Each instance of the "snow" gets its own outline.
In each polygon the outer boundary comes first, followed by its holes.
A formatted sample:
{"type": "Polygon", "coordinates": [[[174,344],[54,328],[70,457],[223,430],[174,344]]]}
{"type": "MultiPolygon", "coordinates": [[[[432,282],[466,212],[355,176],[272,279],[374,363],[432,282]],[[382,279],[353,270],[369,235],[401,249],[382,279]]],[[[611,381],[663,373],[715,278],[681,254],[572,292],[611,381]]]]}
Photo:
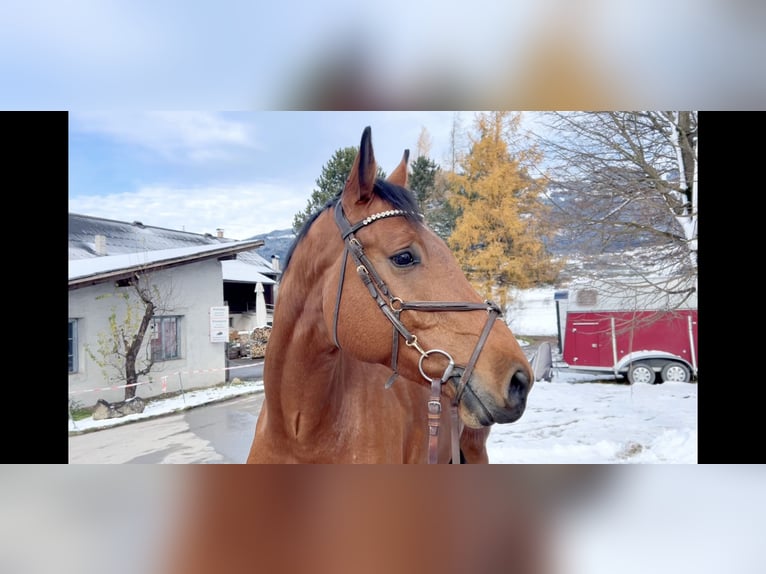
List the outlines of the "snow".
{"type": "Polygon", "coordinates": [[[554,294],[555,288],[535,288],[524,290],[511,289],[510,294],[511,301],[506,314],[506,322],[514,333],[518,335],[541,336],[555,336],[557,332],[557,322],[554,294]]]}
{"type": "MultiPolygon", "coordinates": [[[[697,460],[697,383],[664,383],[656,385],[634,384],[555,368],[552,382],[538,381],[530,393],[526,412],[516,423],[493,426],[487,447],[490,460],[494,463],[630,463],[695,464],[697,460]]],[[[188,392],[183,396],[149,402],[143,413],[115,419],[69,421],[71,432],[103,428],[169,413],[262,390],[263,381],[255,381],[188,392]]],[[[555,336],[558,328],[552,288],[518,291],[508,313],[509,325],[524,346],[524,336],[555,336]]]]}
{"type": "Polygon", "coordinates": [[[91,417],[76,421],[69,419],[69,431],[85,431],[111,427],[148,418],[152,418],[215,402],[234,398],[263,390],[263,380],[244,382],[188,391],[181,395],[147,402],[143,412],[110,419],[95,420],[91,417]]]}
{"type": "Polygon", "coordinates": [[[84,259],[69,260],[69,281],[99,273],[103,273],[172,260],[196,255],[209,252],[214,252],[235,246],[250,245],[257,246],[259,240],[252,240],[220,244],[175,248],[115,255],[84,259]]]}
{"type": "Polygon", "coordinates": [[[223,281],[254,283],[271,284],[275,284],[274,280],[258,272],[258,266],[251,263],[246,263],[240,260],[221,260],[222,272],[223,281]]]}
{"type": "Polygon", "coordinates": [[[490,460],[495,463],[686,463],[695,464],[697,460],[697,385],[693,383],[664,383],[659,385],[589,382],[593,377],[555,374],[552,382],[538,381],[529,396],[527,410],[520,420],[511,425],[494,425],[487,446],[490,460]]]}

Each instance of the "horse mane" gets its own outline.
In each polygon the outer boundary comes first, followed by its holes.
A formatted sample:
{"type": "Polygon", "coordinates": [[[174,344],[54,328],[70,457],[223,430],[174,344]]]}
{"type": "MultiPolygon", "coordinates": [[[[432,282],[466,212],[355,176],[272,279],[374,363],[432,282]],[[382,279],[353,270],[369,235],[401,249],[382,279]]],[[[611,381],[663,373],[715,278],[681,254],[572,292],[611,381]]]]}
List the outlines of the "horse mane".
{"type": "MultiPolygon", "coordinates": [[[[414,196],[410,190],[406,188],[392,183],[381,178],[377,178],[374,185],[374,192],[382,199],[392,205],[394,209],[399,209],[405,212],[405,217],[412,222],[420,222],[417,202],[414,196]]],[[[319,215],[329,208],[334,207],[341,197],[342,189],[320,209],[311,215],[304,224],[295,239],[290,246],[286,255],[283,267],[283,274],[287,269],[294,251],[308,232],[310,228],[319,215]]]]}

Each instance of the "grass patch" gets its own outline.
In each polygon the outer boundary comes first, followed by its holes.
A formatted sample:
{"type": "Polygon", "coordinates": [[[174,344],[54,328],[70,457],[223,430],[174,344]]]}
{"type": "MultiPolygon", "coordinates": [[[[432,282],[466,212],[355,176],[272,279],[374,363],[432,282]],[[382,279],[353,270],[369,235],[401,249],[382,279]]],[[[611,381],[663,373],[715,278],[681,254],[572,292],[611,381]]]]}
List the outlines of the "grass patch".
{"type": "Polygon", "coordinates": [[[70,397],[69,400],[69,416],[75,421],[82,420],[92,416],[95,405],[89,407],[84,405],[82,402],[74,398],[70,397]]]}
{"type": "Polygon", "coordinates": [[[79,421],[90,417],[93,413],[92,408],[77,408],[79,409],[74,409],[70,411],[71,418],[75,421],[79,421]]]}

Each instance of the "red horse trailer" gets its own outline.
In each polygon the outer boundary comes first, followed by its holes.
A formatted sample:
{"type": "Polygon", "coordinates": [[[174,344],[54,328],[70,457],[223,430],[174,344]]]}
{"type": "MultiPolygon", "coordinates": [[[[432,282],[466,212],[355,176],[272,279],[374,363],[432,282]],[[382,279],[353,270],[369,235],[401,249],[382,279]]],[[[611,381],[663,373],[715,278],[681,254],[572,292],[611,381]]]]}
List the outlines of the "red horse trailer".
{"type": "Polygon", "coordinates": [[[558,315],[559,345],[564,368],[595,373],[603,372],[626,378],[631,382],[653,383],[666,381],[687,382],[698,375],[697,320],[697,303],[696,292],[689,292],[679,280],[665,278],[627,284],[623,281],[619,284],[603,281],[578,282],[567,290],[557,291],[554,296],[558,315]]]}

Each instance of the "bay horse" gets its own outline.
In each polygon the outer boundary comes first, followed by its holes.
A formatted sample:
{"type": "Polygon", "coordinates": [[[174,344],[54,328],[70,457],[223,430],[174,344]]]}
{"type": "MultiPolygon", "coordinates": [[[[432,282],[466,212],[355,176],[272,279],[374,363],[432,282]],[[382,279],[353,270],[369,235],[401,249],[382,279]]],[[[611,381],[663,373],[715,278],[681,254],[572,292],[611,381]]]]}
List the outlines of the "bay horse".
{"type": "Polygon", "coordinates": [[[482,299],[468,281],[448,246],[422,220],[412,193],[407,189],[408,149],[388,179],[377,178],[370,126],[363,130],[360,146],[344,188],[304,225],[286,256],[264,367],[264,400],[246,463],[487,463],[486,441],[492,424],[514,422],[522,416],[534,377],[526,357],[495,304],[482,299]]]}

